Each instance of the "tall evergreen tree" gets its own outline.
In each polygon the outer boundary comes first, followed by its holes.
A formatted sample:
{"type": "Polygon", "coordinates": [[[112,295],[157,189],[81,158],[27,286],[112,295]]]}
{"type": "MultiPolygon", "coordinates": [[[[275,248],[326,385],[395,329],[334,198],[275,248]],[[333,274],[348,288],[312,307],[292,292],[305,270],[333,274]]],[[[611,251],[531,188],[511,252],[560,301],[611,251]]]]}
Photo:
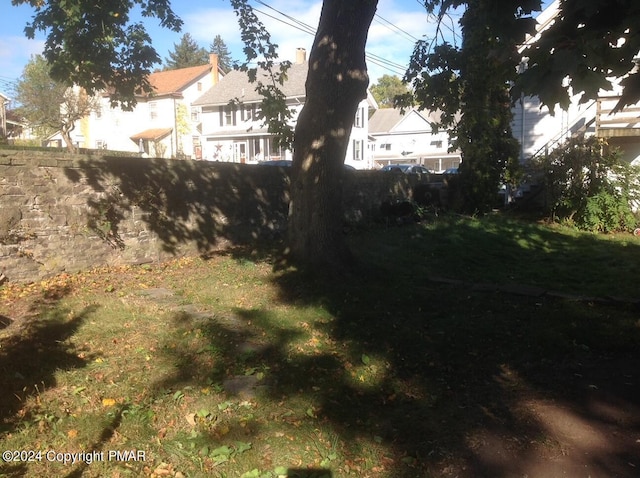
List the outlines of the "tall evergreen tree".
{"type": "Polygon", "coordinates": [[[171,70],[196,66],[207,64],[209,60],[207,51],[196,43],[189,33],[185,33],[178,44],[174,44],[174,51],[169,51],[169,58],[165,58],[165,66],[164,70],[171,70]]]}
{"type": "Polygon", "coordinates": [[[216,35],[213,41],[209,47],[209,51],[218,55],[218,63],[220,68],[226,73],[230,71],[233,67],[233,61],[231,57],[230,53],[226,44],[220,35],[216,35]]]}

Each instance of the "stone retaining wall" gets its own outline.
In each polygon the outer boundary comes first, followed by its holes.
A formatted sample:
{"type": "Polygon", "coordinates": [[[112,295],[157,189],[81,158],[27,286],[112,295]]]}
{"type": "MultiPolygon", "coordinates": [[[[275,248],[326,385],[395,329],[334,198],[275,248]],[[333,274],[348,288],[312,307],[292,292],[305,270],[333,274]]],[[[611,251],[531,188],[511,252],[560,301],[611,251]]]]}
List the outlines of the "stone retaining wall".
{"type": "MultiPolygon", "coordinates": [[[[283,237],[287,223],[289,175],[285,169],[265,166],[89,155],[72,155],[59,151],[0,150],[0,271],[11,281],[33,281],[65,271],[72,272],[99,265],[155,262],[177,255],[200,253],[233,245],[283,237]]],[[[345,219],[350,223],[368,222],[376,216],[382,202],[410,198],[418,177],[367,171],[348,171],[345,177],[345,219]]]]}

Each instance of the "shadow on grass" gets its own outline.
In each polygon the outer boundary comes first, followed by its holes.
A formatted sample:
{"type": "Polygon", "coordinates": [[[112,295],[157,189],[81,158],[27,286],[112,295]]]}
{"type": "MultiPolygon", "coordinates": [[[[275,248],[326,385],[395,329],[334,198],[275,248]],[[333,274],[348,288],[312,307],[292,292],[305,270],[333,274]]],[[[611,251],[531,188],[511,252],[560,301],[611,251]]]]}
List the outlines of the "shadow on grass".
{"type": "MultiPolygon", "coordinates": [[[[105,444],[109,443],[109,442],[122,422],[123,414],[127,408],[120,404],[113,413],[113,417],[108,426],[105,427],[96,441],[87,449],[82,451],[92,454],[95,452],[99,453],[105,444]]],[[[66,478],[80,478],[90,465],[84,461],[71,472],[64,477],[66,478]]]]}
{"type": "MultiPolygon", "coordinates": [[[[21,421],[30,418],[29,413],[23,409],[28,398],[39,394],[56,385],[55,375],[58,371],[85,367],[90,357],[79,358],[78,352],[69,340],[96,307],[88,306],[77,315],[69,316],[69,311],[57,308],[53,305],[60,295],[56,293],[56,299],[45,297],[36,304],[28,317],[16,321],[11,325],[17,328],[0,341],[0,410],[0,435],[11,433],[21,421]],[[45,305],[49,308],[49,312],[43,313],[45,305]]],[[[0,476],[20,476],[27,469],[21,464],[2,463],[0,467],[0,476]]]]}
{"type": "Polygon", "coordinates": [[[70,318],[64,316],[68,311],[58,310],[54,312],[55,316],[42,320],[37,316],[29,318],[18,333],[5,338],[2,342],[0,352],[0,388],[4,391],[0,396],[0,417],[2,421],[1,430],[5,432],[15,425],[18,419],[15,414],[23,405],[27,397],[41,392],[50,387],[55,386],[55,376],[56,371],[85,367],[86,359],[78,358],[78,351],[68,341],[95,308],[91,306],[84,309],[81,313],[70,318]]]}
{"type": "Polygon", "coordinates": [[[332,474],[331,470],[327,469],[287,469],[287,478],[332,478],[332,474]]]}
{"type": "Polygon", "coordinates": [[[337,385],[324,389],[322,412],[346,438],[379,436],[404,464],[389,476],[416,476],[416,468],[437,475],[504,477],[535,471],[541,476],[552,476],[560,470],[577,472],[584,467],[607,476],[626,476],[640,463],[640,453],[633,439],[640,431],[640,387],[638,346],[640,334],[635,311],[555,300],[476,293],[445,285],[431,285],[415,277],[404,281],[396,270],[370,268],[341,282],[340,287],[316,282],[307,288],[305,278],[285,277],[281,287],[286,297],[325,303],[337,318],[330,328],[331,336],[351,349],[354,362],[360,357],[380,357],[389,365],[386,377],[371,387],[357,387],[332,370],[327,377],[337,385]],[[596,437],[607,436],[608,446],[596,437]]]}
{"type": "Polygon", "coordinates": [[[573,232],[568,229],[555,229],[534,223],[507,219],[502,216],[475,219],[444,216],[438,219],[434,225],[415,228],[413,235],[394,229],[380,232],[380,237],[367,237],[364,244],[357,245],[365,251],[370,248],[388,254],[408,271],[421,274],[422,279],[434,274],[472,282],[515,283],[582,295],[609,295],[640,299],[636,278],[640,275],[640,242],[630,234],[617,236],[618,241],[610,240],[613,236],[573,232]],[[397,254],[399,248],[406,248],[411,253],[397,254]],[[387,249],[380,249],[383,243],[387,249]]]}
{"type": "MultiPolygon", "coordinates": [[[[267,396],[274,401],[297,396],[313,403],[318,420],[330,424],[354,456],[373,441],[387,448],[385,476],[399,478],[422,476],[497,477],[520,476],[582,476],[586,471],[595,476],[631,476],[640,466],[640,453],[636,441],[640,433],[640,329],[636,306],[622,303],[610,305],[548,297],[518,296],[429,281],[429,275],[441,271],[441,260],[431,267],[426,253],[442,240],[421,228],[403,232],[404,242],[377,240],[360,248],[360,268],[344,277],[312,278],[294,270],[276,276],[282,301],[293,306],[323,307],[335,318],[311,326],[328,335],[341,351],[291,352],[290,337],[283,334],[254,356],[253,361],[269,365],[267,396]]],[[[519,247],[523,250],[516,269],[546,253],[566,266],[584,250],[598,251],[586,237],[564,237],[549,250],[553,236],[545,237],[536,229],[529,235],[510,234],[497,227],[482,240],[502,242],[497,247],[512,255],[519,247]]],[[[615,264],[617,253],[628,259],[638,254],[637,245],[607,251],[615,264]]],[[[465,264],[455,262],[445,273],[458,277],[465,272],[465,264]]],[[[548,279],[562,285],[559,272],[569,279],[575,271],[554,271],[548,279]]],[[[230,347],[220,355],[230,364],[238,357],[230,347]]],[[[488,265],[487,258],[477,257],[474,274],[488,265]]],[[[262,325],[254,321],[256,332],[272,327],[266,319],[262,325]]],[[[472,234],[474,230],[461,228],[459,235],[472,234]]],[[[598,272],[607,277],[605,266],[598,272]]]]}
{"type": "MultiPolygon", "coordinates": [[[[541,296],[520,296],[469,287],[475,280],[531,285],[531,280],[560,291],[610,294],[637,278],[639,243],[608,244],[583,235],[575,237],[540,228],[488,222],[482,225],[452,219],[441,228],[422,227],[393,228],[354,238],[360,265],[347,276],[318,278],[288,268],[273,275],[280,292],[279,301],[295,310],[310,307],[327,311],[328,320],[309,321],[309,331],[327,337],[332,347],[294,346],[302,334],[277,318],[278,311],[237,309],[227,317],[175,313],[174,326],[202,330],[211,347],[205,351],[166,349],[175,358],[176,374],[157,384],[158,389],[174,389],[188,383],[221,384],[229,395],[273,404],[294,401],[311,405],[309,417],[304,412],[294,420],[309,420],[338,434],[347,456],[362,456],[379,444],[377,477],[406,478],[420,476],[497,477],[526,476],[632,476],[640,466],[640,371],[640,324],[635,304],[606,304],[541,296]],[[432,274],[465,280],[465,284],[447,284],[430,281],[432,274]],[[261,374],[265,379],[232,380],[261,374]],[[605,259],[594,272],[594,259],[605,259]]],[[[230,422],[229,439],[261,434],[264,424],[256,422],[248,426],[230,422]]],[[[231,252],[238,260],[254,260],[237,248],[231,252]]]]}

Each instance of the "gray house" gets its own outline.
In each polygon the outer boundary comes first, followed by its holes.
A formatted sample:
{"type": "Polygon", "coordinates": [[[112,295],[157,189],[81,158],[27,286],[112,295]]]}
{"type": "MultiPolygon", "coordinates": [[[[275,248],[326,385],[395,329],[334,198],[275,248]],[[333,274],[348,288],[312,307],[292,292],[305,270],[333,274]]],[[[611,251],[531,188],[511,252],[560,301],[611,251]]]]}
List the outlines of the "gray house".
{"type": "MultiPolygon", "coordinates": [[[[255,91],[255,84],[250,83],[247,73],[240,71],[231,71],[215,85],[198,98],[192,105],[198,111],[192,111],[192,121],[197,115],[202,151],[202,159],[216,161],[247,163],[258,163],[265,160],[292,160],[292,152],[276,146],[274,139],[258,116],[263,98],[255,91]]],[[[361,102],[355,117],[348,148],[345,159],[345,163],[357,169],[368,169],[372,167],[371,157],[367,148],[367,139],[369,110],[378,107],[370,94],[369,98],[361,102]]],[[[305,49],[297,49],[297,61],[287,70],[287,79],[280,88],[286,99],[286,103],[292,114],[290,124],[293,128],[306,99],[305,85],[308,69],[305,49]]],[[[272,82],[266,72],[260,71],[258,79],[265,83],[272,82]]]]}

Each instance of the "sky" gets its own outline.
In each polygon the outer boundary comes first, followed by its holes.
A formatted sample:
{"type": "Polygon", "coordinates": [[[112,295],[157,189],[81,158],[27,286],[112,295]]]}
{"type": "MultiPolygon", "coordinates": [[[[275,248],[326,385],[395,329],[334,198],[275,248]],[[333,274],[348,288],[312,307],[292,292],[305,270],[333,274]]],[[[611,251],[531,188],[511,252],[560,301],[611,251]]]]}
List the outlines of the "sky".
{"type": "MultiPolygon", "coordinates": [[[[416,41],[420,39],[431,39],[435,30],[435,20],[428,16],[419,0],[379,0],[377,13],[369,32],[367,47],[369,75],[373,84],[384,74],[402,76],[407,66],[416,41]]],[[[162,59],[166,59],[184,33],[189,33],[200,46],[208,49],[216,35],[220,35],[227,45],[234,60],[243,60],[242,45],[235,15],[228,0],[171,0],[171,7],[184,23],[181,33],[177,33],[161,28],[156,19],[144,19],[145,25],[151,36],[154,47],[162,59]]],[[[272,41],[279,45],[279,55],[282,60],[295,60],[296,48],[306,48],[309,52],[314,35],[294,27],[303,24],[315,29],[319,19],[322,1],[286,0],[252,0],[252,5],[272,36],[272,41]]],[[[23,28],[33,15],[33,9],[28,5],[13,6],[6,0],[0,8],[0,92],[10,92],[12,84],[21,76],[23,69],[32,55],[41,53],[44,43],[44,35],[40,34],[33,40],[26,39],[23,28]]]]}

